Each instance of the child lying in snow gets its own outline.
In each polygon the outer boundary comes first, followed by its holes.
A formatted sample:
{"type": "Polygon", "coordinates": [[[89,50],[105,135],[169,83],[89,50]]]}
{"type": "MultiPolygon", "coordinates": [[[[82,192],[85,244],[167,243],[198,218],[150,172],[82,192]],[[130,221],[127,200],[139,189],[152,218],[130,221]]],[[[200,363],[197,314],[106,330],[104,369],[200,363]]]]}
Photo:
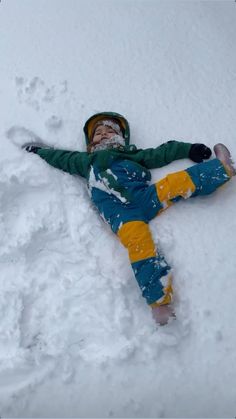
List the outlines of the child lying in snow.
{"type": "Polygon", "coordinates": [[[133,145],[129,145],[129,125],[126,119],[117,113],[103,112],[92,116],[85,124],[84,129],[88,152],[56,150],[42,144],[29,143],[22,146],[26,151],[36,153],[51,165],[73,175],[80,175],[86,178],[92,201],[101,215],[108,223],[123,245],[128,249],[129,257],[133,270],[143,296],[151,308],[155,320],[162,325],[166,324],[174,314],[171,304],[173,295],[171,276],[171,268],[164,258],[158,254],[148,225],[149,221],[179,199],[193,197],[210,194],[230,179],[235,173],[229,152],[223,144],[217,144],[214,149],[217,158],[203,163],[203,159],[209,159],[212,153],[210,149],[203,144],[195,144],[173,141],[167,142],[156,148],[138,149],[133,145]],[[189,158],[197,164],[187,169],[169,175],[154,184],[150,184],[151,176],[149,169],[161,167],[175,160],[184,158],[189,158]]]}

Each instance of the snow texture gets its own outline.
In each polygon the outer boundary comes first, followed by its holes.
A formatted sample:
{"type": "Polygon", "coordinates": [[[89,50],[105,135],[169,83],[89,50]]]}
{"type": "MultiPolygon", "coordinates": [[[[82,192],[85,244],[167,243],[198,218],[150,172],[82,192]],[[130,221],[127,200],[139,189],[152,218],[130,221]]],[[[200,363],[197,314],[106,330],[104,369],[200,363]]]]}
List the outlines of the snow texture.
{"type": "Polygon", "coordinates": [[[91,146],[91,151],[100,151],[105,149],[109,149],[122,148],[125,146],[125,141],[123,137],[119,135],[115,135],[109,139],[102,139],[104,140],[100,143],[96,144],[92,147],[91,146]]]}
{"type": "Polygon", "coordinates": [[[105,126],[111,127],[117,134],[122,136],[122,133],[120,128],[118,124],[111,120],[102,120],[98,121],[95,125],[95,129],[98,126],[102,125],[105,126]]]}
{"type": "MultiPolygon", "coordinates": [[[[123,417],[234,417],[236,413],[236,337],[235,333],[236,259],[235,178],[211,196],[186,200],[174,205],[150,224],[156,244],[173,268],[176,318],[169,326],[157,329],[135,281],[126,251],[94,209],[89,198],[85,181],[52,168],[37,156],[21,150],[20,145],[30,141],[42,141],[56,148],[86,151],[82,128],[86,119],[96,112],[115,111],[125,115],[131,124],[131,141],[139,148],[155,147],[167,140],[203,142],[212,147],[217,142],[225,143],[236,159],[236,57],[235,50],[236,28],[236,3],[232,1],[214,1],[102,0],[37,0],[1,0],[0,5],[0,104],[1,108],[0,207],[0,417],[123,417]]],[[[153,170],[153,180],[191,165],[189,160],[181,160],[161,169],[153,170]]]]}

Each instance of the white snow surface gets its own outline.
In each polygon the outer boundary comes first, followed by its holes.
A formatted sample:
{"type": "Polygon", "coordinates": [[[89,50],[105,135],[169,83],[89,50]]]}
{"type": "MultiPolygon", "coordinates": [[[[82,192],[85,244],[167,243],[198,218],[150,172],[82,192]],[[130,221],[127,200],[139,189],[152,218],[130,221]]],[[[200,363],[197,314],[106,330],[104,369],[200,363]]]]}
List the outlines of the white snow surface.
{"type": "MultiPolygon", "coordinates": [[[[142,148],[155,147],[168,140],[207,143],[211,148],[217,142],[224,142],[236,159],[236,1],[80,0],[1,0],[0,5],[0,107],[1,111],[0,196],[0,417],[123,417],[234,417],[236,413],[236,312],[235,308],[236,286],[236,199],[234,179],[211,196],[186,200],[173,206],[150,224],[157,245],[173,268],[177,320],[165,327],[157,329],[134,278],[125,250],[92,206],[84,180],[64,173],[51,167],[36,155],[26,153],[19,148],[22,142],[42,140],[58,148],[84,151],[83,123],[95,112],[114,111],[126,115],[131,127],[131,142],[142,148]]],[[[193,164],[187,159],[153,171],[153,180],[161,179],[166,173],[180,170],[193,164]]]]}

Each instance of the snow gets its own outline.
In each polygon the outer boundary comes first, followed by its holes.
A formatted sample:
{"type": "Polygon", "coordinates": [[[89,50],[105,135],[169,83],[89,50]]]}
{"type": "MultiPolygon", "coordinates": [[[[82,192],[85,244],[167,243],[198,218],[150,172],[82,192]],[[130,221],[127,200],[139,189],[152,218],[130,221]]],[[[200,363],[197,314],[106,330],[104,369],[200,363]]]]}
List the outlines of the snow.
{"type": "Polygon", "coordinates": [[[109,139],[102,139],[104,140],[100,143],[95,144],[90,150],[93,152],[95,151],[99,151],[110,148],[120,148],[125,146],[125,141],[123,137],[119,135],[115,135],[109,139]]]}
{"type": "Polygon", "coordinates": [[[120,126],[116,123],[110,120],[102,120],[97,123],[98,127],[99,126],[101,125],[111,127],[118,135],[122,137],[122,134],[120,126]]]}
{"type": "MultiPolygon", "coordinates": [[[[235,1],[174,1],[42,0],[1,0],[0,5],[0,28],[1,78],[0,95],[1,117],[0,194],[0,417],[235,417],[236,385],[235,321],[236,269],[235,253],[236,215],[235,178],[211,196],[186,200],[173,206],[152,222],[151,227],[157,245],[173,268],[177,320],[165,327],[157,329],[135,281],[125,250],[93,208],[83,179],[66,174],[50,167],[37,156],[22,151],[19,146],[24,142],[41,139],[54,147],[72,150],[86,150],[82,127],[87,118],[96,112],[112,111],[124,114],[131,124],[131,140],[139,147],[153,147],[172,139],[195,142],[204,142],[211,147],[217,142],[224,142],[236,158],[235,128],[236,82],[235,26],[236,6],[235,1]]],[[[153,180],[191,165],[189,160],[181,160],[161,169],[153,170],[153,180]]]]}

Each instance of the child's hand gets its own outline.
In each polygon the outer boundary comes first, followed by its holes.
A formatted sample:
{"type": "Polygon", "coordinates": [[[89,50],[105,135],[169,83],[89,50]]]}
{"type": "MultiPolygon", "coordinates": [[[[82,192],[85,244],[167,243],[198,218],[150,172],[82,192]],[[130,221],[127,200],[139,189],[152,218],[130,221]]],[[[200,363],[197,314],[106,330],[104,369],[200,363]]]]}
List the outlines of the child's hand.
{"type": "Polygon", "coordinates": [[[38,153],[37,152],[38,150],[44,148],[49,149],[53,148],[53,147],[42,142],[33,142],[29,143],[25,143],[25,144],[21,146],[21,148],[28,152],[38,153]]]}
{"type": "Polygon", "coordinates": [[[27,146],[22,146],[22,148],[28,152],[32,152],[37,154],[37,152],[40,148],[41,150],[41,147],[33,145],[25,145],[27,146]]]}
{"type": "Polygon", "coordinates": [[[205,145],[204,144],[196,143],[192,145],[189,152],[189,158],[193,161],[197,163],[199,163],[206,159],[209,159],[212,153],[211,149],[205,145]]]}

